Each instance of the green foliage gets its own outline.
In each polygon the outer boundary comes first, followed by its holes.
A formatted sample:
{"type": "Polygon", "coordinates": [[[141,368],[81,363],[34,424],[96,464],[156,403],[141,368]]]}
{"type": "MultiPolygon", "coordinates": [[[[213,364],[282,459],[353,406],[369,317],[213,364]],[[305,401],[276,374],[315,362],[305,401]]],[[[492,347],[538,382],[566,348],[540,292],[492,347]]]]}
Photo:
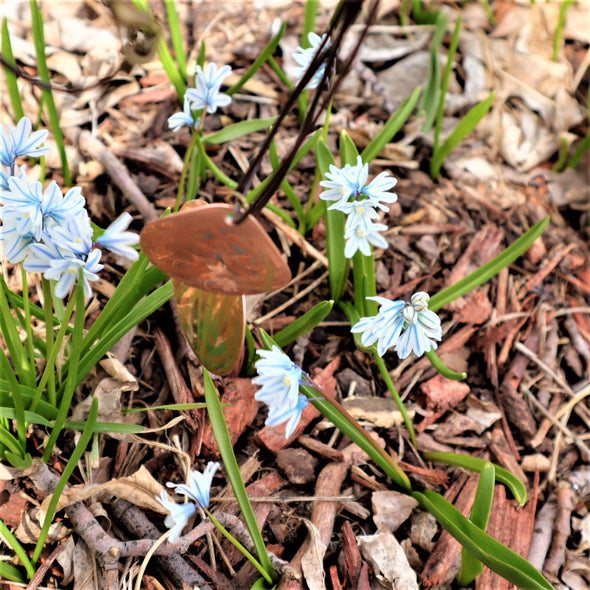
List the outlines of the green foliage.
{"type": "Polygon", "coordinates": [[[234,452],[229,432],[225,420],[217,391],[207,370],[203,367],[204,388],[208,414],[223,463],[229,480],[232,486],[237,501],[250,534],[259,559],[262,571],[266,572],[265,578],[270,582],[274,579],[274,572],[248,496],[246,490],[234,452]]]}
{"type": "MultiPolygon", "coordinates": [[[[495,470],[494,465],[490,463],[486,463],[480,472],[480,476],[470,516],[470,521],[475,525],[485,532],[488,524],[492,506],[495,482],[495,470]]],[[[475,579],[483,570],[483,564],[472,554],[463,547],[461,557],[461,568],[457,578],[459,586],[467,586],[472,583],[475,579]]]]}
{"type": "MultiPolygon", "coordinates": [[[[47,509],[37,544],[31,562],[36,563],[40,556],[46,540],[60,497],[64,490],[70,477],[77,466],[93,434],[93,430],[97,419],[99,407],[97,398],[93,398],[84,429],[76,446],[61,475],[50,502],[47,509]]],[[[83,294],[83,290],[79,289],[83,294]]]]}
{"type": "Polygon", "coordinates": [[[60,156],[64,181],[65,186],[71,186],[72,181],[66,154],[63,134],[62,134],[59,122],[59,117],[51,89],[49,71],[46,60],[45,49],[45,41],[42,15],[38,7],[36,0],[30,0],[30,4],[32,19],[32,27],[33,37],[37,60],[37,67],[40,78],[45,84],[42,90],[43,101],[46,106],[53,134],[60,156]]]}
{"type": "Polygon", "coordinates": [[[535,240],[543,233],[549,222],[550,218],[546,217],[534,226],[505,250],[493,259],[454,284],[431,297],[429,303],[429,309],[436,311],[456,299],[470,292],[500,272],[501,270],[509,265],[528,250],[535,240]]]}
{"type": "Polygon", "coordinates": [[[574,2],[574,0],[563,0],[560,7],[556,29],[554,34],[552,56],[552,60],[557,63],[559,56],[559,52],[563,36],[563,31],[565,26],[566,20],[567,11],[574,2]]]}
{"type": "Polygon", "coordinates": [[[334,301],[322,301],[314,306],[313,308],[275,335],[274,339],[278,346],[282,348],[293,342],[298,338],[311,331],[321,322],[325,319],[332,309],[334,301]]]}
{"type": "MultiPolygon", "coordinates": [[[[8,91],[14,114],[15,121],[20,120],[24,115],[24,111],[20,94],[17,82],[17,76],[12,70],[3,65],[3,70],[5,77],[8,91]]],[[[2,21],[2,34],[1,52],[4,59],[13,66],[17,66],[14,58],[6,17],[2,21]]]]}

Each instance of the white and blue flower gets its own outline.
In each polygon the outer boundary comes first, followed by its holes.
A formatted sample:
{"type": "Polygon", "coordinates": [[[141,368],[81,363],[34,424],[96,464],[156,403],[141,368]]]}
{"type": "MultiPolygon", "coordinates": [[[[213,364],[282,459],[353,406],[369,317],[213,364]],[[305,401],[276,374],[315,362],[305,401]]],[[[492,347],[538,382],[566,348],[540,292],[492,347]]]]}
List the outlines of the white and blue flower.
{"type": "Polygon", "coordinates": [[[131,214],[125,212],[116,220],[109,225],[105,231],[96,241],[98,245],[108,249],[112,252],[127,258],[132,261],[137,260],[139,256],[137,250],[131,247],[139,243],[139,237],[137,233],[126,231],[132,220],[131,214]]]}
{"type": "Polygon", "coordinates": [[[213,478],[220,465],[219,463],[210,461],[206,467],[203,473],[195,470],[190,472],[189,477],[189,484],[176,484],[169,482],[165,485],[175,489],[176,493],[185,495],[191,499],[199,506],[204,509],[208,508],[210,501],[210,490],[213,478]]]}
{"type": "Polygon", "coordinates": [[[344,237],[346,241],[344,254],[346,258],[352,258],[358,250],[364,255],[369,256],[372,254],[371,245],[384,249],[388,247],[388,243],[385,237],[380,233],[388,229],[387,225],[378,223],[366,223],[367,216],[359,218],[359,225],[351,225],[345,229],[344,237]]]}
{"type": "Polygon", "coordinates": [[[406,359],[412,351],[418,356],[437,348],[437,341],[441,341],[442,335],[441,322],[439,317],[432,311],[428,309],[429,294],[423,292],[418,292],[413,295],[409,304],[401,300],[393,301],[380,297],[368,297],[381,305],[378,314],[372,317],[364,317],[352,327],[351,332],[361,334],[361,341],[364,346],[370,346],[376,342],[378,355],[382,357],[389,348],[393,347],[400,359],[406,359]]]}
{"type": "Polygon", "coordinates": [[[261,387],[255,395],[255,399],[264,403],[268,406],[268,414],[265,424],[269,426],[276,426],[287,422],[286,433],[287,439],[293,433],[299,421],[302,412],[308,403],[307,397],[299,393],[299,387],[302,382],[307,383],[302,369],[290,360],[277,346],[273,346],[271,350],[258,350],[257,354],[261,357],[255,364],[258,375],[251,381],[261,387]]]}
{"type": "Polygon", "coordinates": [[[50,148],[42,146],[48,136],[48,130],[41,130],[32,132],[32,122],[26,117],[21,118],[16,127],[8,124],[8,132],[5,128],[0,129],[0,163],[12,170],[17,158],[22,156],[37,157],[47,154],[50,148]]]}
{"type": "MultiPolygon", "coordinates": [[[[298,47],[293,55],[293,59],[300,65],[293,68],[293,73],[297,80],[296,85],[302,79],[316,55],[326,35],[320,36],[313,32],[309,32],[308,37],[310,47],[306,48],[298,47]]],[[[314,89],[320,84],[325,72],[325,63],[319,67],[306,86],[306,89],[314,89]]],[[[330,45],[330,39],[323,45],[326,50],[330,45]]]]}
{"type": "Polygon", "coordinates": [[[168,118],[168,125],[172,131],[178,132],[183,125],[196,126],[201,118],[194,118],[192,112],[192,103],[185,94],[184,101],[183,111],[175,113],[168,118]]]}
{"type": "Polygon", "coordinates": [[[172,544],[178,541],[184,528],[187,524],[189,519],[193,516],[196,510],[195,504],[191,502],[180,504],[169,499],[166,491],[162,491],[160,496],[156,496],[156,500],[169,512],[165,520],[165,524],[171,531],[168,540],[172,544]]]}
{"type": "Polygon", "coordinates": [[[196,67],[195,86],[197,87],[187,89],[185,95],[185,110],[186,108],[186,101],[189,101],[192,110],[206,110],[207,113],[212,114],[216,112],[217,108],[222,108],[228,106],[232,100],[230,96],[220,92],[220,88],[225,78],[231,74],[232,69],[229,65],[225,65],[218,69],[214,63],[209,63],[204,69],[199,66],[196,67]]]}

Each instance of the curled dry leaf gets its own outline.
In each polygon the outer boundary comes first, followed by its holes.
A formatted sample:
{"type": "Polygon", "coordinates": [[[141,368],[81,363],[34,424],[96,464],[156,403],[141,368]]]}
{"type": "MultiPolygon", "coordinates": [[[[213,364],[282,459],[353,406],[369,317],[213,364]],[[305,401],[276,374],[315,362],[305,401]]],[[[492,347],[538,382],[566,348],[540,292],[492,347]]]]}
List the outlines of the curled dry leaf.
{"type": "Polygon", "coordinates": [[[308,549],[302,557],[301,564],[306,583],[310,590],[326,590],[323,560],[327,547],[321,539],[317,528],[313,523],[304,518],[304,522],[307,527],[309,532],[308,539],[308,549]]]}
{"type": "Polygon", "coordinates": [[[372,535],[363,535],[356,538],[363,557],[367,560],[374,570],[378,579],[387,582],[387,586],[397,590],[419,590],[416,573],[410,566],[404,551],[402,547],[392,533],[380,531],[372,535]]]}
{"type": "MultiPolygon", "coordinates": [[[[102,497],[108,494],[118,498],[122,498],[139,507],[148,509],[165,515],[166,511],[160,503],[156,501],[156,497],[164,488],[142,465],[137,472],[130,476],[116,479],[100,485],[89,485],[85,484],[71,487],[63,492],[58,503],[57,512],[76,502],[84,501],[100,492],[102,497]]],[[[42,507],[46,509],[51,498],[49,495],[44,501],[42,507]]]]}
{"type": "Polygon", "coordinates": [[[395,532],[398,528],[411,514],[413,509],[417,507],[418,503],[414,498],[393,490],[373,491],[372,498],[373,520],[378,529],[385,529],[391,532],[395,532]]]}

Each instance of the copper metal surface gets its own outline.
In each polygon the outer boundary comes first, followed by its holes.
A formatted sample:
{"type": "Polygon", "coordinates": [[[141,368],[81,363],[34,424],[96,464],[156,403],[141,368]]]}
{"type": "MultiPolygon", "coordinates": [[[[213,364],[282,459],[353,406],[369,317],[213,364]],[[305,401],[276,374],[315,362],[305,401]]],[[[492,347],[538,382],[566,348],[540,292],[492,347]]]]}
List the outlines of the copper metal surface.
{"type": "Polygon", "coordinates": [[[261,225],[255,218],[249,217],[239,225],[233,224],[229,216],[233,209],[227,204],[210,204],[200,207],[188,209],[150,223],[141,231],[141,247],[151,262],[174,279],[206,291],[231,295],[254,294],[274,290],[287,284],[291,278],[290,270],[278,250],[261,225]]]}
{"type": "Polygon", "coordinates": [[[174,291],[179,317],[185,334],[189,343],[204,367],[216,375],[223,376],[229,375],[242,359],[244,347],[245,329],[245,297],[241,295],[232,295],[205,291],[173,280],[174,291]]]}

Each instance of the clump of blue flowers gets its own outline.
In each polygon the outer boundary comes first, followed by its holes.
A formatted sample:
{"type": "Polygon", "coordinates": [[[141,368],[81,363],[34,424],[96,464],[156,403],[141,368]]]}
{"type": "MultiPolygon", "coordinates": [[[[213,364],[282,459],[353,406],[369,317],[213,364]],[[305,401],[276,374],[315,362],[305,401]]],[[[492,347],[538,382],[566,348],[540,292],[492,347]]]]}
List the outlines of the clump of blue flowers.
{"type": "Polygon", "coordinates": [[[378,211],[388,212],[389,208],[386,204],[397,202],[397,195],[389,191],[397,184],[397,180],[386,171],[380,173],[367,185],[369,164],[363,163],[361,156],[358,156],[356,165],[346,164],[343,169],[331,164],[325,180],[320,181],[320,185],[326,189],[320,194],[320,198],[327,201],[336,201],[328,209],[341,211],[347,215],[344,235],[346,242],[344,255],[351,259],[358,250],[365,256],[371,256],[371,246],[382,248],[388,248],[387,241],[381,232],[387,230],[387,225],[375,222],[381,217],[378,211]]]}
{"type": "Polygon", "coordinates": [[[203,68],[197,65],[195,76],[195,88],[190,88],[185,91],[183,111],[174,114],[168,118],[168,125],[173,131],[177,131],[184,125],[197,127],[200,121],[200,116],[193,116],[193,111],[200,111],[212,114],[216,112],[218,108],[228,107],[232,100],[229,95],[220,92],[222,82],[231,74],[232,69],[228,64],[218,68],[214,63],[209,63],[203,68]]]}
{"type": "Polygon", "coordinates": [[[429,294],[423,292],[417,292],[411,298],[410,304],[401,300],[393,301],[380,297],[368,297],[381,305],[377,316],[364,317],[350,329],[354,333],[362,333],[361,341],[364,346],[370,346],[376,342],[378,354],[382,356],[389,348],[393,347],[400,359],[406,359],[412,351],[418,356],[437,348],[436,341],[440,341],[442,336],[441,322],[436,313],[428,309],[429,294]]]}
{"type": "MultiPolygon", "coordinates": [[[[294,74],[298,84],[308,69],[326,35],[320,36],[313,32],[308,33],[309,48],[304,49],[298,46],[292,58],[300,65],[293,69],[294,74]]],[[[325,63],[319,67],[314,75],[306,86],[306,89],[315,89],[320,83],[324,75],[325,69],[325,63]]],[[[329,38],[323,48],[326,49],[331,45],[329,38]]]]}
{"type": "Polygon", "coordinates": [[[169,537],[169,542],[173,543],[177,542],[188,521],[195,513],[197,506],[203,509],[208,508],[210,500],[210,490],[213,478],[220,465],[218,462],[209,462],[203,473],[196,471],[191,471],[189,475],[189,484],[175,484],[168,481],[167,487],[174,488],[177,494],[182,494],[191,501],[180,504],[170,500],[166,491],[162,491],[159,497],[155,497],[169,513],[165,520],[165,525],[172,530],[169,537]]]}
{"type": "Polygon", "coordinates": [[[0,128],[0,161],[4,167],[0,172],[0,242],[7,261],[14,264],[22,262],[26,271],[42,273],[45,278],[56,282],[55,295],[64,298],[77,281],[81,271],[86,297],[91,295],[90,283],[99,279],[97,274],[104,266],[100,264],[101,250],[95,246],[101,246],[132,260],[138,259],[138,252],[132,248],[140,240],[137,234],[125,231],[131,222],[131,216],[127,213],[122,214],[94,243],[92,226],[85,207],[85,200],[79,187],[72,187],[64,195],[54,180],[44,189],[39,181],[30,182],[23,167],[19,167],[16,161],[19,156],[37,156],[46,154],[48,149],[40,145],[47,139],[48,131],[38,131],[31,133],[31,122],[25,116],[16,127],[0,128]]]}
{"type": "Polygon", "coordinates": [[[277,346],[273,346],[271,350],[257,350],[259,359],[255,364],[258,375],[251,382],[261,387],[255,395],[255,399],[264,403],[268,406],[268,415],[264,425],[271,426],[276,426],[287,422],[285,435],[288,439],[293,433],[300,419],[302,412],[308,404],[307,397],[299,393],[299,387],[301,383],[309,383],[301,368],[291,361],[277,346]]]}

